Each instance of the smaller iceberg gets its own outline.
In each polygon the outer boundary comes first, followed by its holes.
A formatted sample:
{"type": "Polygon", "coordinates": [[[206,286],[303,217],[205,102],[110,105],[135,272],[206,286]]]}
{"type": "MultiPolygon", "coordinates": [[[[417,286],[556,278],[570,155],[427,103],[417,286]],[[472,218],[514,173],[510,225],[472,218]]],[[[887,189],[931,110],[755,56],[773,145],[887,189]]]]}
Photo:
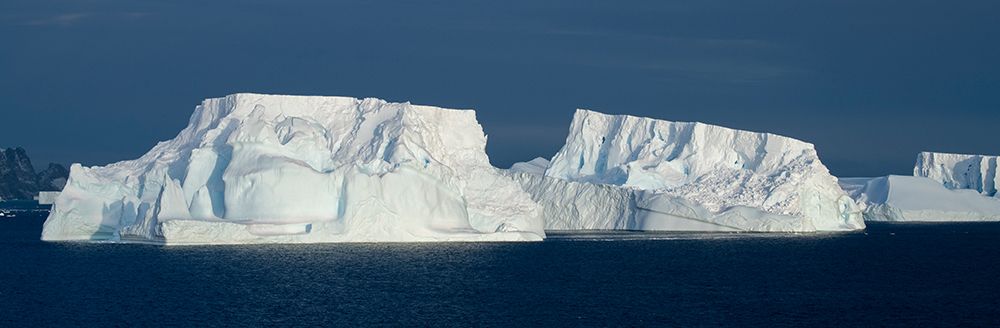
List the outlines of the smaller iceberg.
{"type": "Polygon", "coordinates": [[[779,135],[738,130],[700,123],[676,122],[624,115],[610,115],[582,109],[575,113],[565,145],[550,161],[541,158],[513,165],[508,172],[542,207],[546,230],[621,230],[797,232],[856,230],[864,228],[860,210],[852,199],[837,186],[837,181],[820,161],[812,144],[779,135]]]}
{"type": "Polygon", "coordinates": [[[1000,221],[1000,198],[996,198],[996,156],[950,154],[923,152],[918,155],[913,176],[892,175],[873,178],[840,178],[840,185],[853,198],[864,207],[864,217],[866,221],[923,222],[1000,221]]]}

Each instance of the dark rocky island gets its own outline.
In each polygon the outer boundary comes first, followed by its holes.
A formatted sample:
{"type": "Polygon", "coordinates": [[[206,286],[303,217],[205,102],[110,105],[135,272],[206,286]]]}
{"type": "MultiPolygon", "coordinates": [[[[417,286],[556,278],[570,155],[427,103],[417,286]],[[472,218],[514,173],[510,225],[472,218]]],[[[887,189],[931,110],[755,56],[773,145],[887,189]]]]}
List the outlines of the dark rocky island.
{"type": "Polygon", "coordinates": [[[41,191],[59,191],[64,187],[69,172],[63,165],[51,163],[42,171],[36,171],[24,149],[19,147],[0,150],[0,200],[31,200],[41,191]]]}

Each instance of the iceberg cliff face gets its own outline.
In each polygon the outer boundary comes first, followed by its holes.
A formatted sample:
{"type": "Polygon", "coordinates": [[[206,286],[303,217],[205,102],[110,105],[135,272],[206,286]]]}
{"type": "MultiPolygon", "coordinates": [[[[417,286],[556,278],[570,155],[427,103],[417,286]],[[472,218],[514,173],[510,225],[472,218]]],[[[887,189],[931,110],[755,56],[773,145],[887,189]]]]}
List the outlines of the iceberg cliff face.
{"type": "Polygon", "coordinates": [[[546,182],[522,173],[513,175],[545,209],[548,229],[590,229],[595,226],[618,229],[724,231],[830,231],[862,229],[864,225],[859,207],[837,186],[837,181],[820,162],[812,145],[798,140],[771,134],[743,131],[699,123],[683,123],[621,115],[610,115],[580,109],[575,114],[565,146],[557,153],[544,173],[546,182]],[[571,202],[566,193],[579,194],[610,193],[614,197],[596,197],[594,202],[571,202]],[[620,222],[601,224],[606,211],[625,213],[620,222]]]}
{"type": "Polygon", "coordinates": [[[913,175],[920,177],[925,177],[938,182],[948,189],[969,189],[974,190],[986,196],[998,196],[997,189],[1000,184],[1000,178],[997,174],[998,156],[955,154],[943,153],[923,152],[918,155],[913,175]]]}
{"type": "Polygon", "coordinates": [[[544,236],[541,210],[519,186],[489,164],[485,151],[486,138],[472,110],[453,110],[370,99],[239,94],[207,100],[197,107],[187,127],[174,139],[160,143],[139,159],[90,168],[74,165],[67,183],[44,226],[43,240],[80,240],[151,241],[171,244],[297,242],[483,240],[541,240],[544,236]]]}

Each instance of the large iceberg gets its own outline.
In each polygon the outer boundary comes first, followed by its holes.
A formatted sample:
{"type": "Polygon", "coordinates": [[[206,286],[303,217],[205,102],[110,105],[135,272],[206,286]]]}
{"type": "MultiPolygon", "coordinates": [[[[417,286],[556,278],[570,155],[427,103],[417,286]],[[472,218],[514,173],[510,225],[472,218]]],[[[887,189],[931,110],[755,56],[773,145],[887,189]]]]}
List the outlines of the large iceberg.
{"type": "Polygon", "coordinates": [[[996,177],[997,156],[951,154],[924,152],[919,154],[914,169],[914,176],[901,176],[895,175],[873,178],[844,178],[840,180],[841,186],[854,198],[865,207],[864,214],[865,220],[876,221],[946,222],[957,221],[1000,221],[1000,200],[997,196],[996,187],[998,181],[996,177]]]}
{"type": "Polygon", "coordinates": [[[58,197],[41,233],[44,240],[100,240],[150,242],[173,244],[266,243],[369,241],[537,241],[544,238],[541,208],[515,182],[490,164],[485,151],[486,138],[472,110],[454,110],[369,99],[338,97],[287,96],[238,94],[207,100],[197,107],[187,127],[174,139],[160,143],[141,158],[100,167],[73,165],[66,187],[58,197]]]}
{"type": "Polygon", "coordinates": [[[508,171],[544,208],[547,230],[607,229],[626,230],[717,231],[838,231],[864,229],[861,211],[852,199],[838,186],[837,181],[820,161],[813,146],[805,142],[773,134],[744,131],[700,123],[675,122],[623,115],[609,115],[587,110],[577,110],[565,144],[540,175],[538,166],[547,164],[541,160],[517,164],[508,171]]]}

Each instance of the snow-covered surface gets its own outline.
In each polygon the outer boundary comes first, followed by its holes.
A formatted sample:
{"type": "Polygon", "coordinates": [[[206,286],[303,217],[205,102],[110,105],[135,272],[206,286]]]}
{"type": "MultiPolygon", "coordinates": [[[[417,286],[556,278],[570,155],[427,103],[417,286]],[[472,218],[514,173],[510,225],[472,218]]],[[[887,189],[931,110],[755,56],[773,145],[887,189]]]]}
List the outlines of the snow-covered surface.
{"type": "Polygon", "coordinates": [[[549,167],[550,163],[548,159],[540,157],[538,157],[530,161],[514,163],[509,170],[515,172],[519,172],[542,175],[545,171],[549,167]]]}
{"type": "Polygon", "coordinates": [[[920,177],[926,177],[938,182],[948,189],[971,189],[987,196],[999,196],[996,189],[1000,183],[1000,178],[997,174],[998,156],[955,154],[945,153],[923,152],[918,155],[913,175],[920,177]]]}
{"type": "Polygon", "coordinates": [[[874,221],[948,222],[953,221],[1000,221],[1000,199],[981,195],[978,191],[971,189],[948,189],[939,181],[924,177],[892,175],[878,178],[841,178],[840,185],[861,204],[866,206],[864,213],[865,220],[874,221]]]}
{"type": "Polygon", "coordinates": [[[473,241],[487,240],[536,241],[544,238],[541,208],[512,180],[490,165],[485,151],[486,138],[472,110],[454,110],[369,99],[330,97],[237,94],[204,101],[194,112],[187,127],[171,140],[159,143],[141,158],[100,167],[72,166],[69,180],[45,223],[42,236],[43,240],[105,240],[188,244],[330,242],[351,241],[473,241]]]}
{"type": "Polygon", "coordinates": [[[527,173],[511,173],[545,210],[546,228],[559,230],[596,229],[734,231],[836,231],[864,229],[860,210],[819,160],[812,144],[777,135],[737,130],[699,123],[674,122],[623,115],[609,115],[586,110],[577,110],[565,145],[553,159],[542,177],[530,174],[530,170],[514,170],[527,173]]]}

